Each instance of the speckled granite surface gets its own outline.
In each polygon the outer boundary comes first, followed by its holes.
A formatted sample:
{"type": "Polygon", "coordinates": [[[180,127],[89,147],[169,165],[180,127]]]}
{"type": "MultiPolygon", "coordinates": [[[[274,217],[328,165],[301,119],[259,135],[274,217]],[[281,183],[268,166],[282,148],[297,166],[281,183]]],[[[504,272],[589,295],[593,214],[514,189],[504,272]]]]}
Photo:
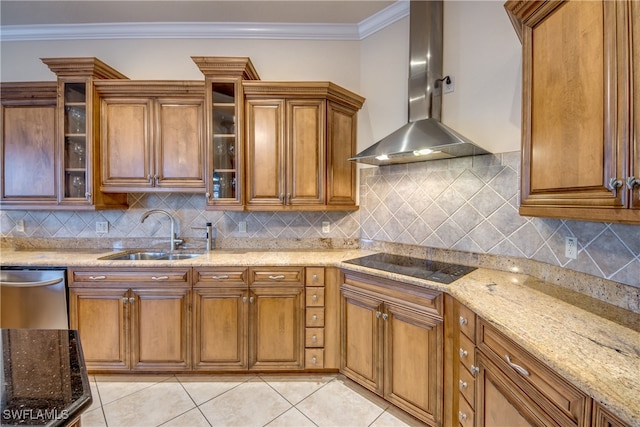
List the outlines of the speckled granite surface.
{"type": "MultiPolygon", "coordinates": [[[[309,266],[318,265],[333,266],[369,273],[450,293],[459,300],[612,412],[633,426],[640,426],[640,347],[639,314],[613,306],[597,300],[566,292],[556,286],[549,291],[542,280],[527,275],[484,268],[480,268],[451,284],[447,285],[347,264],[342,261],[373,253],[373,250],[351,249],[265,250],[237,249],[208,252],[197,258],[177,261],[139,261],[136,265],[168,267],[291,265],[309,266]]],[[[111,250],[57,250],[17,251],[2,249],[1,265],[22,265],[96,267],[124,267],[133,265],[131,261],[106,261],[97,259],[115,252],[111,250]]]]}
{"type": "Polygon", "coordinates": [[[0,374],[2,378],[2,401],[0,416],[2,426],[26,426],[45,425],[53,427],[67,425],[78,417],[92,403],[92,397],[77,330],[10,329],[1,329],[3,368],[0,374]]]}

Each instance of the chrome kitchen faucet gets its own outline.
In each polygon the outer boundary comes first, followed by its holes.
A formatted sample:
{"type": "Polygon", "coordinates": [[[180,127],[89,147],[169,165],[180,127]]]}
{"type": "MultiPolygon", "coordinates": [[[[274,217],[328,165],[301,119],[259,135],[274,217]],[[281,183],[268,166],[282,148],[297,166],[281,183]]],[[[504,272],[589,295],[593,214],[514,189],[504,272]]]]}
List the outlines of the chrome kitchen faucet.
{"type": "Polygon", "coordinates": [[[176,231],[176,223],[175,219],[171,214],[164,210],[156,209],[145,212],[141,218],[141,224],[152,214],[157,213],[165,215],[170,218],[171,222],[170,233],[170,250],[172,251],[184,243],[184,240],[177,238],[176,231]]]}

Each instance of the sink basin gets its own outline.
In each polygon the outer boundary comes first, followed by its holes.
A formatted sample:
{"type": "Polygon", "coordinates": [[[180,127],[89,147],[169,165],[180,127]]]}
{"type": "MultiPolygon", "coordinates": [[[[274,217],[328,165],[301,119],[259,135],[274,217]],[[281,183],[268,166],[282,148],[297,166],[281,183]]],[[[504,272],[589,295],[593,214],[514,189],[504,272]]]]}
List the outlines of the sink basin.
{"type": "Polygon", "coordinates": [[[198,253],[172,253],[152,251],[137,251],[133,252],[122,252],[98,258],[101,260],[128,260],[132,261],[149,260],[178,260],[194,258],[203,255],[198,253]]]}
{"type": "Polygon", "coordinates": [[[175,260],[190,259],[202,256],[202,254],[192,253],[170,253],[172,254],[167,254],[155,259],[162,260],[175,260]]]}
{"type": "Polygon", "coordinates": [[[138,251],[136,252],[131,252],[119,253],[112,255],[105,256],[100,258],[102,260],[129,260],[133,261],[142,260],[153,260],[158,259],[167,254],[163,252],[147,251],[138,251]]]}

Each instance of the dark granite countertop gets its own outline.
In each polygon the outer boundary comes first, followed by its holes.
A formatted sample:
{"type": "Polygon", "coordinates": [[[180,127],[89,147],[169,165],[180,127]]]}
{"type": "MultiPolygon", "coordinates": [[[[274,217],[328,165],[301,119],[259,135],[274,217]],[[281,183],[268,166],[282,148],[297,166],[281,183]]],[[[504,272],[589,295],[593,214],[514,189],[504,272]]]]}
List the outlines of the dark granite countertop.
{"type": "Polygon", "coordinates": [[[75,421],[92,402],[90,387],[79,338],[78,332],[73,330],[13,329],[1,329],[2,361],[1,371],[2,379],[2,395],[0,418],[2,426],[63,426],[75,421]]]}

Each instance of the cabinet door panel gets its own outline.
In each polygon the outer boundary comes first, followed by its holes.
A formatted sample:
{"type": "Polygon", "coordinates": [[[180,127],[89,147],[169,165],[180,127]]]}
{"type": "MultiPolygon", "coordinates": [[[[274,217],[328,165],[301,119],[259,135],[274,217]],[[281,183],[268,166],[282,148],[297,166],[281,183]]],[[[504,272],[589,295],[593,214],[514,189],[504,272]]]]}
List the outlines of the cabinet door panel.
{"type": "Polygon", "coordinates": [[[129,327],[127,309],[128,289],[69,289],[69,298],[70,328],[79,330],[85,361],[89,370],[129,369],[130,365],[128,354],[129,350],[127,331],[129,327]]]}
{"type": "MultiPolygon", "coordinates": [[[[635,68],[632,77],[632,110],[634,113],[631,118],[632,122],[632,131],[630,135],[629,161],[630,170],[629,175],[634,177],[640,181],[640,67],[637,66],[640,62],[640,3],[636,1],[630,1],[630,11],[631,15],[629,21],[631,27],[631,37],[632,41],[631,52],[631,62],[635,68]]],[[[631,190],[631,206],[633,209],[640,210],[640,184],[635,186],[631,190]]]]}
{"type": "Polygon", "coordinates": [[[307,100],[303,101],[287,101],[287,115],[289,135],[288,140],[288,162],[286,195],[288,203],[293,205],[308,204],[324,204],[324,175],[326,165],[324,155],[324,147],[325,135],[324,126],[325,120],[324,115],[325,107],[323,101],[307,100]]]}
{"type": "Polygon", "coordinates": [[[348,159],[354,156],[356,150],[357,112],[329,102],[327,112],[327,157],[328,161],[327,174],[327,205],[356,206],[356,164],[348,159]]]}
{"type": "Polygon", "coordinates": [[[158,103],[159,125],[159,148],[156,160],[156,169],[158,176],[158,186],[163,187],[187,186],[198,188],[204,188],[203,112],[203,102],[198,100],[190,102],[183,100],[178,102],[160,99],[158,103]]]}
{"type": "Polygon", "coordinates": [[[399,306],[389,304],[385,306],[388,317],[385,323],[385,353],[386,367],[384,381],[385,395],[391,402],[421,418],[431,420],[435,426],[437,420],[441,420],[442,398],[440,394],[442,389],[442,363],[443,333],[442,320],[428,316],[422,313],[399,306]]]}
{"type": "Polygon", "coordinates": [[[148,179],[151,173],[151,151],[150,143],[152,131],[149,127],[151,111],[151,104],[149,100],[133,100],[103,99],[101,109],[102,134],[101,139],[102,165],[102,185],[108,189],[109,186],[137,186],[150,187],[148,179]]]}
{"type": "Polygon", "coordinates": [[[2,199],[23,198],[33,198],[40,201],[45,200],[56,201],[57,191],[56,166],[55,119],[55,107],[51,106],[7,106],[3,107],[2,128],[2,156],[3,160],[2,199]]]}
{"type": "Polygon", "coordinates": [[[523,60],[523,98],[522,197],[520,211],[521,215],[617,222],[639,222],[636,213],[628,210],[630,193],[624,185],[611,189],[611,180],[625,180],[629,173],[628,154],[632,151],[629,140],[629,68],[627,51],[628,19],[626,2],[592,1],[547,2],[537,7],[519,7],[520,2],[509,2],[508,9],[524,15],[518,17],[522,22],[523,60]]]}
{"type": "Polygon", "coordinates": [[[549,425],[558,425],[551,420],[547,418],[516,385],[511,382],[499,369],[484,358],[482,354],[478,354],[478,361],[480,370],[476,382],[477,388],[476,419],[478,427],[501,427],[507,424],[514,427],[529,427],[549,425]]]}
{"type": "Polygon", "coordinates": [[[342,314],[342,351],[341,370],[348,376],[368,388],[378,393],[382,394],[382,379],[381,366],[383,354],[382,341],[382,325],[379,319],[379,315],[381,308],[381,301],[377,299],[351,292],[343,289],[341,306],[342,314]]]}
{"type": "Polygon", "coordinates": [[[250,331],[251,336],[250,361],[250,367],[254,369],[299,369],[303,367],[304,359],[304,289],[300,287],[291,287],[273,288],[251,287],[251,294],[253,298],[250,310],[250,331]]]}
{"type": "Polygon", "coordinates": [[[137,289],[132,291],[134,300],[131,304],[132,346],[133,368],[139,370],[186,369],[190,367],[188,338],[189,334],[189,323],[188,314],[190,290],[186,288],[179,288],[175,289],[137,289]]]}
{"type": "Polygon", "coordinates": [[[247,369],[247,343],[248,325],[247,320],[248,308],[246,285],[244,289],[217,289],[213,288],[199,289],[194,293],[194,369],[247,369]]]}
{"type": "Polygon", "coordinates": [[[247,193],[248,197],[247,204],[261,206],[266,205],[281,206],[284,195],[284,177],[281,173],[284,169],[284,142],[283,138],[284,126],[284,101],[259,101],[249,100],[246,105],[247,123],[246,139],[247,143],[247,193]]]}

